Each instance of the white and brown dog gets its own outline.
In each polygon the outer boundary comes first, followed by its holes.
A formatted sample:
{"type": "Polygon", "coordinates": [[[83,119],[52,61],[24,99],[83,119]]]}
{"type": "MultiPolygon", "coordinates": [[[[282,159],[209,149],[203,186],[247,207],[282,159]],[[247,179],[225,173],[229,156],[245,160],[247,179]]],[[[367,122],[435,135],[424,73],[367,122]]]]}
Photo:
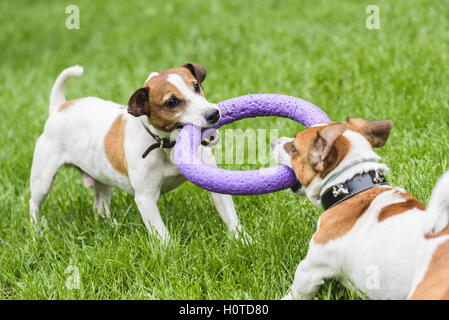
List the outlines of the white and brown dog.
{"type": "MultiPolygon", "coordinates": [[[[93,97],[87,97],[69,101],[65,100],[65,87],[69,77],[82,75],[84,69],[79,66],[70,67],[62,72],[57,79],[51,93],[49,111],[50,115],[45,125],[44,131],[37,141],[35,148],[30,181],[31,194],[30,207],[32,221],[37,222],[39,208],[50,189],[54,178],[61,165],[73,165],[80,169],[85,185],[95,188],[95,207],[101,216],[110,216],[109,203],[115,186],[133,195],[144,222],[150,232],[156,231],[163,239],[168,239],[168,234],[157,207],[158,196],[177,187],[186,180],[169,157],[176,138],[172,133],[187,123],[203,127],[210,127],[220,119],[220,112],[216,104],[210,103],[205,97],[201,84],[206,76],[205,68],[195,63],[186,63],[180,68],[170,69],[160,73],[152,72],[144,85],[133,94],[129,101],[128,107],[112,102],[93,97]]],[[[221,217],[231,231],[238,237],[241,229],[232,198],[228,195],[211,193],[212,199],[221,217]]],[[[202,147],[201,156],[203,161],[215,166],[215,160],[209,147],[202,147]]]]}
{"type": "Polygon", "coordinates": [[[285,299],[303,299],[312,298],[325,278],[345,276],[345,285],[357,288],[373,299],[449,299],[449,172],[441,178],[434,190],[427,209],[417,200],[402,189],[389,186],[384,177],[387,166],[379,162],[380,157],[373,151],[373,147],[382,147],[387,141],[392,125],[392,121],[369,121],[361,119],[349,119],[345,122],[319,124],[300,132],[293,139],[283,137],[272,142],[273,155],[280,163],[293,169],[299,182],[295,192],[306,195],[309,200],[325,209],[319,220],[317,229],[310,243],[307,255],[297,268],[293,285],[285,299]]]}

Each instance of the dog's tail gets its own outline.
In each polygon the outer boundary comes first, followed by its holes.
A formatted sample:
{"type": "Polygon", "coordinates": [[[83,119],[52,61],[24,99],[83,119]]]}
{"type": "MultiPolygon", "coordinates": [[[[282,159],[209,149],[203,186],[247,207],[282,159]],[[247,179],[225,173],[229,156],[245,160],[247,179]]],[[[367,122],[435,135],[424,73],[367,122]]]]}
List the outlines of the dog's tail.
{"type": "Polygon", "coordinates": [[[449,170],[443,174],[443,175],[439,180],[433,190],[427,209],[426,225],[425,232],[428,233],[438,233],[448,225],[449,221],[449,170]]]}
{"type": "Polygon", "coordinates": [[[79,66],[80,65],[76,65],[63,70],[60,74],[56,80],[53,87],[51,92],[50,99],[49,114],[56,112],[57,108],[66,101],[65,96],[65,89],[68,79],[74,76],[80,77],[83,73],[83,67],[79,66]]]}

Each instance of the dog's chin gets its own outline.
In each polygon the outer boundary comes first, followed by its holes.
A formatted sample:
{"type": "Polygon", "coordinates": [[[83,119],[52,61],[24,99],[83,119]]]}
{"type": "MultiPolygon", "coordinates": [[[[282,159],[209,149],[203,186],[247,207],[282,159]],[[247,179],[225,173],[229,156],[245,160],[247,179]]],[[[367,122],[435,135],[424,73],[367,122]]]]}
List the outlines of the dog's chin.
{"type": "Polygon", "coordinates": [[[304,191],[303,187],[299,181],[297,180],[295,184],[290,188],[293,193],[297,196],[301,196],[305,195],[305,191],[304,191]]]}
{"type": "Polygon", "coordinates": [[[301,197],[305,196],[305,190],[304,192],[303,188],[299,189],[298,191],[294,192],[293,191],[294,195],[295,195],[299,197],[301,197]]]}
{"type": "Polygon", "coordinates": [[[174,130],[181,130],[184,126],[186,124],[182,123],[176,123],[174,127],[174,130]]]}

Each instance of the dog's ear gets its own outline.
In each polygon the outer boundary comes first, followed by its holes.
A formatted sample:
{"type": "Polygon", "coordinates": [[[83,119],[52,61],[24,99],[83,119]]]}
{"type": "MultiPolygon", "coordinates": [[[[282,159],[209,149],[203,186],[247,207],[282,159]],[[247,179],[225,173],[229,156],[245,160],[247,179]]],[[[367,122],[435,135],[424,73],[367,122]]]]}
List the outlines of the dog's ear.
{"type": "Polygon", "coordinates": [[[357,118],[348,118],[347,121],[348,124],[357,127],[364,137],[369,141],[373,148],[382,147],[384,146],[390,134],[392,127],[392,120],[373,121],[357,118]]]}
{"type": "Polygon", "coordinates": [[[329,154],[336,140],[343,134],[346,129],[346,125],[342,123],[334,123],[329,125],[318,131],[317,136],[308,154],[308,161],[311,166],[315,171],[320,172],[325,169],[325,159],[329,154]]]}
{"type": "Polygon", "coordinates": [[[197,80],[200,84],[203,82],[206,76],[207,71],[206,70],[203,66],[195,63],[189,62],[184,64],[183,63],[182,67],[187,68],[197,80]]]}
{"type": "Polygon", "coordinates": [[[293,146],[293,141],[291,141],[289,142],[284,144],[284,147],[283,147],[286,152],[290,155],[291,155],[293,146]]]}
{"type": "Polygon", "coordinates": [[[128,113],[129,113],[136,117],[144,115],[149,115],[149,108],[145,108],[149,102],[149,88],[147,87],[143,87],[134,92],[134,93],[129,100],[128,105],[128,113]]]}

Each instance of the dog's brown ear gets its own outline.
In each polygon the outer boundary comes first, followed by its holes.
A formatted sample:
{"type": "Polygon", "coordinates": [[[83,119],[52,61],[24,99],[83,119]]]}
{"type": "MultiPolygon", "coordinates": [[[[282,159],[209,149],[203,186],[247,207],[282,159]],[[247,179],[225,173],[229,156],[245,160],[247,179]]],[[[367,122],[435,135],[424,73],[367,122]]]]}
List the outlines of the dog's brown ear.
{"type": "Polygon", "coordinates": [[[149,115],[149,108],[145,108],[149,102],[149,88],[147,87],[143,87],[134,92],[134,93],[129,100],[128,105],[128,113],[129,113],[136,117],[144,115],[149,115]]]}
{"type": "Polygon", "coordinates": [[[184,64],[183,63],[182,67],[187,68],[197,80],[200,84],[203,82],[206,76],[207,71],[206,70],[203,66],[195,63],[189,62],[184,64]]]}
{"type": "Polygon", "coordinates": [[[357,118],[348,118],[347,121],[348,124],[357,127],[364,137],[369,141],[373,148],[382,147],[384,146],[390,134],[392,127],[393,122],[390,120],[373,121],[357,118]]]}
{"type": "Polygon", "coordinates": [[[284,144],[284,150],[290,155],[291,155],[293,146],[293,141],[291,141],[289,142],[284,144]]]}
{"type": "Polygon", "coordinates": [[[308,157],[308,161],[311,166],[315,171],[320,172],[325,169],[325,159],[329,154],[336,140],[343,134],[346,129],[346,125],[342,123],[334,123],[329,125],[318,131],[317,136],[309,152],[308,157]]]}

